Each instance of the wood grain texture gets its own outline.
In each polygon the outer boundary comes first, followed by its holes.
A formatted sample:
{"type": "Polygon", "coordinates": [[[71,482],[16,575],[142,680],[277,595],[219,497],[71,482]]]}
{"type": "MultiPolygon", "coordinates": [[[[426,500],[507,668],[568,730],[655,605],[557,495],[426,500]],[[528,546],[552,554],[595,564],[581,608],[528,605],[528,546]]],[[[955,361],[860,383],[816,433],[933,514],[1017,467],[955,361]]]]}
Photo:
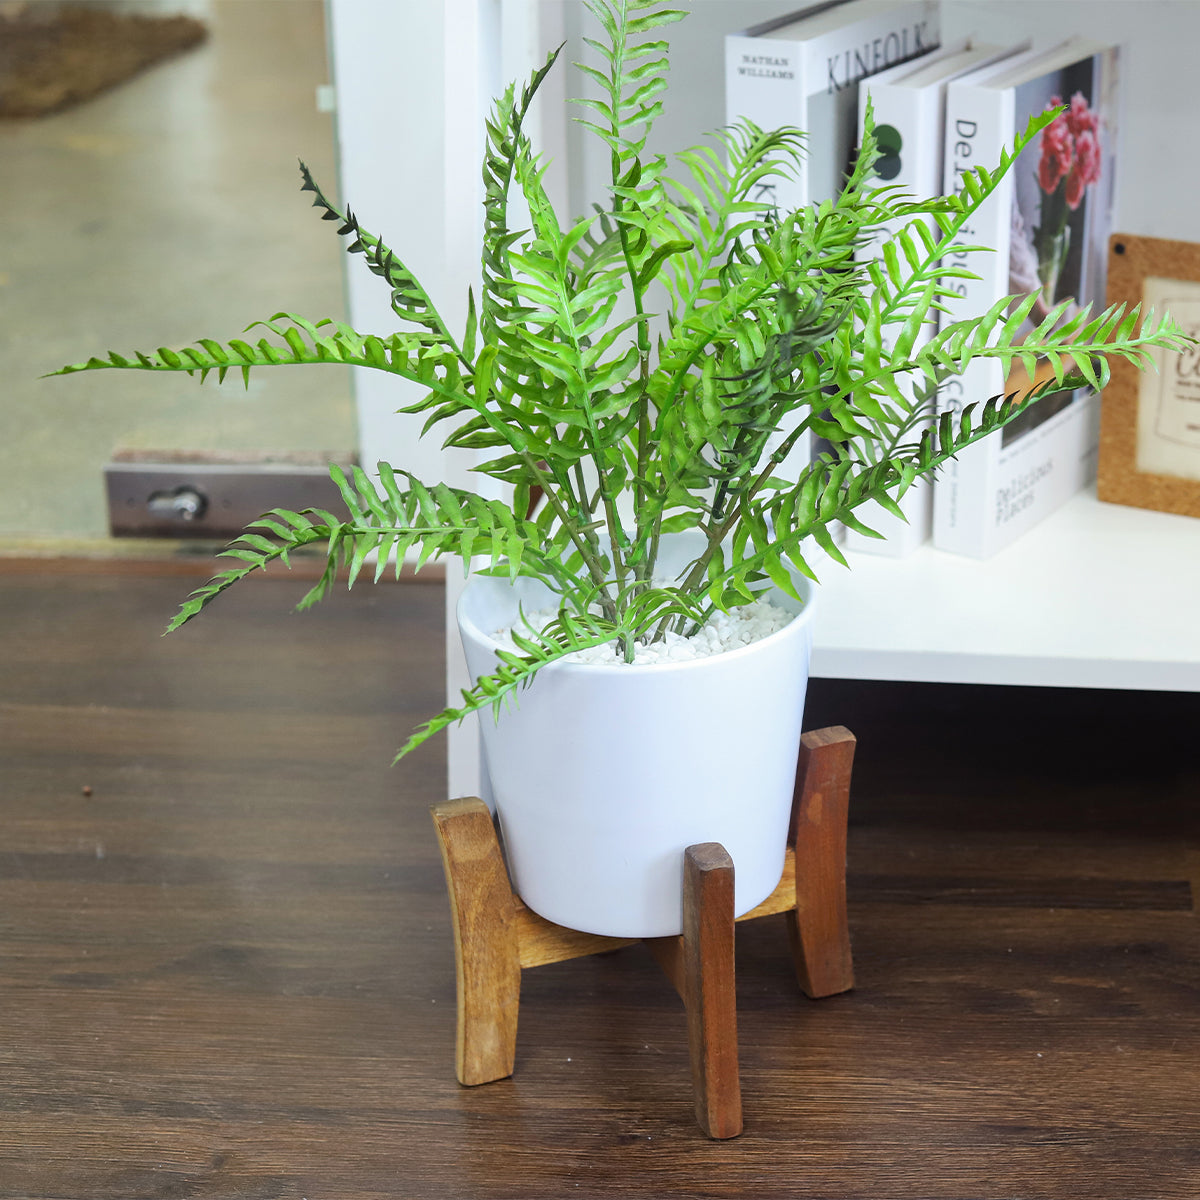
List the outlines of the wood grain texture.
{"type": "Polygon", "coordinates": [[[798,982],[809,997],[826,997],[850,990],[854,984],[846,895],[847,828],[855,738],[844,726],[834,726],[802,735],[793,822],[796,907],[786,917],[798,982]]]}
{"type": "Polygon", "coordinates": [[[768,916],[786,912],[794,908],[796,903],[795,851],[793,844],[786,848],[784,864],[779,883],[770,895],[753,909],[736,918],[738,922],[751,921],[763,916],[768,916]]]}
{"type": "Polygon", "coordinates": [[[514,899],[488,806],[475,797],[444,801],[433,807],[432,814],[441,850],[453,922],[456,975],[456,1076],[461,1084],[473,1086],[508,1077],[514,1070],[521,978],[520,946],[514,899]]]}
{"type": "Polygon", "coordinates": [[[224,595],[209,614],[166,639],[159,633],[192,581],[151,575],[10,575],[0,566],[0,792],[0,1198],[251,1200],[641,1200],[646,1197],[874,1200],[1133,1200],[1195,1200],[1200,1191],[1200,937],[1193,900],[1200,875],[1200,696],[811,680],[807,724],[845,723],[858,735],[848,850],[848,900],[856,990],[815,1004],[798,997],[781,916],[737,924],[738,1035],[745,1132],[731,1143],[704,1139],[692,1114],[686,1029],[678,1000],[644,945],[526,971],[515,1075],[484,1088],[462,1088],[453,1077],[455,984],[452,923],[430,807],[445,797],[445,755],[436,743],[390,767],[410,727],[443,704],[442,593],[433,587],[355,585],[302,616],[288,612],[303,589],[285,577],[224,595]]]}
{"type": "Polygon", "coordinates": [[[518,933],[520,964],[522,968],[530,968],[564,961],[585,955],[610,952],[633,944],[639,939],[606,936],[569,929],[549,921],[525,906],[519,896],[514,896],[517,929],[518,933]]]}
{"type": "MultiPolygon", "coordinates": [[[[470,798],[435,804],[432,811],[441,849],[454,923],[457,989],[456,1072],[461,1084],[482,1084],[508,1077],[514,1071],[521,970],[624,948],[638,940],[600,936],[557,925],[534,913],[512,892],[493,817],[481,800],[470,798]]],[[[648,946],[683,1001],[687,1016],[693,1092],[698,1125],[711,1139],[738,1137],[743,1127],[737,1048],[734,863],[720,843],[700,843],[687,848],[683,857],[682,935],[647,939],[648,946]]],[[[846,816],[854,738],[843,726],[808,733],[801,740],[791,833],[797,847],[787,846],[781,880],[768,898],[736,920],[745,921],[786,912],[797,971],[812,996],[847,990],[851,964],[845,902],[846,816]],[[804,863],[807,891],[797,893],[797,860],[804,863]],[[807,902],[803,923],[797,910],[798,894],[807,902]]]]}
{"type": "Polygon", "coordinates": [[[738,1056],[735,974],[734,863],[720,843],[702,843],[686,848],[684,864],[683,926],[683,957],[684,991],[695,1110],[698,1125],[712,1139],[726,1139],[738,1136],[743,1128],[738,1056]]]}

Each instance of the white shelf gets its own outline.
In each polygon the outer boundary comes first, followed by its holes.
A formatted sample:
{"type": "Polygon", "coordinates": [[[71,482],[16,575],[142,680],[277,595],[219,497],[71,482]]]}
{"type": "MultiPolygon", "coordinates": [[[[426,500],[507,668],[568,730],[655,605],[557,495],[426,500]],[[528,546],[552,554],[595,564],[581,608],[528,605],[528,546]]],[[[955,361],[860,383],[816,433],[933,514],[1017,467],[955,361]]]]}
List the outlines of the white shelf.
{"type": "Polygon", "coordinates": [[[1079,495],[1004,551],[982,562],[923,547],[903,561],[855,553],[850,572],[832,563],[823,563],[811,674],[817,677],[1185,691],[1200,691],[1200,520],[1098,502],[1094,488],[1079,495]]]}

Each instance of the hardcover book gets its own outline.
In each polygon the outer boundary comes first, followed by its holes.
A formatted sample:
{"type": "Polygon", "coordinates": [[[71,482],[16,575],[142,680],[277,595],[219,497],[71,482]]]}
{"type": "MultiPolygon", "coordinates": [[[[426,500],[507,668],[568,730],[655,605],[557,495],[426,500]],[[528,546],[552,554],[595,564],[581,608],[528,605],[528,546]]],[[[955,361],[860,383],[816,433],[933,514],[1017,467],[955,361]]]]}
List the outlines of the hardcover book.
{"type": "MultiPolygon", "coordinates": [[[[954,82],[948,87],[945,141],[945,192],[957,191],[962,174],[977,164],[992,167],[1031,117],[1060,104],[1068,107],[1025,151],[963,236],[970,244],[994,247],[997,253],[960,256],[979,279],[953,281],[960,298],[945,319],[963,319],[982,314],[1008,294],[1041,292],[1027,325],[1031,330],[1057,303],[1068,302],[1068,313],[1091,304],[1096,312],[1104,306],[1107,239],[1113,223],[1114,159],[1117,152],[1118,50],[1074,39],[1048,50],[1027,53],[954,82]]],[[[1094,476],[1098,441],[1098,398],[1088,388],[1039,400],[998,437],[974,444],[947,465],[934,488],[934,543],[939,548],[978,557],[989,557],[1052,512],[1094,476]]],[[[942,412],[1003,394],[1023,394],[1036,382],[1017,364],[1006,375],[998,362],[980,359],[942,389],[938,403],[942,412]]]]}
{"type": "MultiPolygon", "coordinates": [[[[938,0],[828,0],[726,37],[726,115],[729,125],[744,118],[767,130],[791,125],[807,133],[804,159],[793,176],[764,182],[754,199],[774,205],[781,213],[834,197],[840,190],[858,137],[858,84],[861,79],[935,49],[940,39],[940,10],[938,0]]],[[[804,437],[795,445],[783,467],[786,473],[807,465],[813,453],[812,440],[804,437]]],[[[770,452],[785,435],[779,432],[767,443],[770,452]]]]}
{"type": "MultiPolygon", "coordinates": [[[[859,85],[859,125],[861,129],[868,102],[873,108],[880,157],[875,168],[881,184],[900,188],[917,199],[940,194],[942,185],[946,91],[949,81],[993,64],[1017,51],[965,39],[925,56],[888,69],[859,85]]],[[[905,521],[877,505],[858,514],[869,526],[884,535],[886,540],[871,538],[852,530],[846,530],[845,548],[892,557],[905,557],[930,538],[932,532],[933,480],[922,480],[911,486],[899,501],[905,521]]],[[[927,416],[905,439],[915,441],[934,418],[935,397],[926,400],[927,416]]],[[[927,338],[937,330],[936,313],[922,334],[927,338]]],[[[878,257],[881,243],[866,248],[864,254],[878,257]]],[[[911,401],[912,380],[900,383],[911,401]]],[[[900,228],[884,227],[887,238],[895,235],[900,228]]]]}
{"type": "Polygon", "coordinates": [[[857,84],[861,79],[936,48],[940,36],[939,7],[936,0],[828,0],[726,38],[726,111],[729,124],[746,117],[765,130],[794,125],[808,134],[805,160],[795,180],[780,181],[772,198],[782,212],[829,198],[838,193],[857,138],[857,84]]]}

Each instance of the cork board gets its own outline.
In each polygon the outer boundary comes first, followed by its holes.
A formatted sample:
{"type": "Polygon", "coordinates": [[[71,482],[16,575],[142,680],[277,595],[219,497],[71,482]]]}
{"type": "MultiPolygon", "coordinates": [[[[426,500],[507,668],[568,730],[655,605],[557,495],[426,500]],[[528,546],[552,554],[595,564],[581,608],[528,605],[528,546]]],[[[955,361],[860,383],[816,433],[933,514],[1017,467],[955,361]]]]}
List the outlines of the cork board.
{"type": "MultiPolygon", "coordinates": [[[[1158,369],[1141,372],[1129,362],[1113,361],[1110,384],[1103,391],[1097,489],[1100,500],[1192,516],[1200,516],[1200,353],[1194,348],[1182,354],[1155,351],[1158,369]]],[[[1171,312],[1187,334],[1200,337],[1200,244],[1114,233],[1109,240],[1107,302],[1171,312]]]]}

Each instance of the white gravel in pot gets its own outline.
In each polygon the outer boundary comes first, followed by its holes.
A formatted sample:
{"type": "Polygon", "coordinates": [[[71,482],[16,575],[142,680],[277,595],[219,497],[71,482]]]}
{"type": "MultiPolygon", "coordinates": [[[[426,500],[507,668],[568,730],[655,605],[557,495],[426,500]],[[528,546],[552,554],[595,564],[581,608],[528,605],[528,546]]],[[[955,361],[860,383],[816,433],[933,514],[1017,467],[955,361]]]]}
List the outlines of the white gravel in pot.
{"type": "MultiPolygon", "coordinates": [[[[693,637],[687,638],[675,633],[668,633],[663,641],[650,645],[637,645],[633,664],[626,664],[613,642],[573,653],[560,661],[606,665],[630,665],[639,666],[690,661],[705,658],[749,645],[780,630],[794,618],[795,614],[764,597],[752,603],[738,608],[729,613],[716,612],[693,637]]],[[[557,616],[556,610],[546,609],[525,613],[526,620],[538,630],[557,616]]],[[[511,626],[494,631],[493,635],[502,648],[519,652],[511,640],[511,626]]],[[[526,627],[518,624],[518,631],[526,627]]]]}

